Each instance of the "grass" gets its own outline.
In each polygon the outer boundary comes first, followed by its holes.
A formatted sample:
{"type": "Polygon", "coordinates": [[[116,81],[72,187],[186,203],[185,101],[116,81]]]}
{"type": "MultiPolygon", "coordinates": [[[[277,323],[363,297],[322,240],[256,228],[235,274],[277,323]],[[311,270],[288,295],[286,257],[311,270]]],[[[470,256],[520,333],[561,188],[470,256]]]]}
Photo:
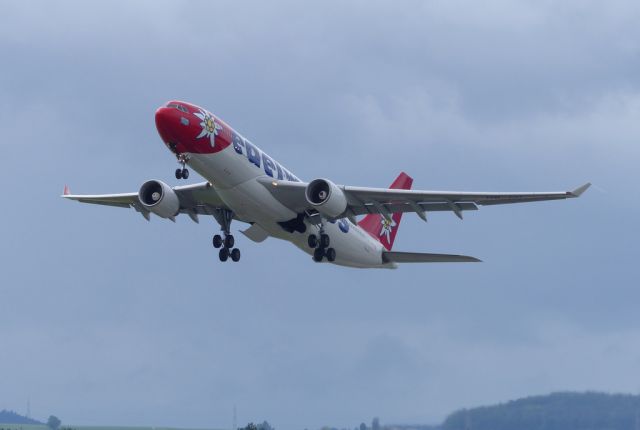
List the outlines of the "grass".
{"type": "MultiPolygon", "coordinates": [[[[119,426],[94,426],[72,425],[62,425],[59,430],[215,430],[213,429],[190,429],[167,427],[137,426],[135,427],[119,426]]],[[[0,423],[0,430],[50,430],[46,425],[22,424],[4,424],[0,423]]]]}

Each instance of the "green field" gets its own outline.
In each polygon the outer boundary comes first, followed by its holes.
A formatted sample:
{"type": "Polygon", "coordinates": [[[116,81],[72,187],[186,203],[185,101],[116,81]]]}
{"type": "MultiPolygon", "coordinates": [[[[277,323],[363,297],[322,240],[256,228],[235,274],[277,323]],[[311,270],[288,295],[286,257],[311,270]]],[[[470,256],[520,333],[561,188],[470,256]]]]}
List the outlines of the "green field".
{"type": "MultiPolygon", "coordinates": [[[[104,426],[95,426],[73,425],[62,425],[59,430],[222,430],[220,429],[191,429],[183,428],[163,427],[141,426],[132,427],[104,426]]],[[[0,430],[50,430],[46,425],[20,424],[0,424],[0,430]]]]}

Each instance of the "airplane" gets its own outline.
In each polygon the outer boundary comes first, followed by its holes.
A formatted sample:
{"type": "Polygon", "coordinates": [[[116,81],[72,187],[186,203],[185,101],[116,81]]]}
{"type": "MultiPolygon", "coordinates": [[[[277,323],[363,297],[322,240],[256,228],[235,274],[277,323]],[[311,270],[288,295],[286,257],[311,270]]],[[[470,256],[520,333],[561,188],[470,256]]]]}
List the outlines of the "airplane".
{"type": "Polygon", "coordinates": [[[482,261],[471,256],[412,252],[399,252],[392,249],[403,213],[412,212],[426,222],[428,212],[449,211],[462,220],[464,211],[476,210],[481,206],[577,198],[589,188],[590,182],[572,191],[556,192],[460,192],[412,190],[413,178],[402,171],[389,188],[373,188],[339,185],[324,177],[305,182],[209,111],[190,103],[174,100],[158,108],[155,114],[156,128],[164,144],[176,157],[180,167],[175,172],[176,179],[188,179],[187,165],[207,180],[190,185],[172,187],[159,180],[150,180],[143,183],[137,192],[96,195],[73,195],[65,185],[62,197],[81,202],[134,209],[149,221],[151,213],[174,222],[177,215],[185,214],[198,224],[200,216],[212,216],[220,224],[221,234],[213,235],[212,244],[218,251],[220,261],[239,261],[241,255],[231,231],[231,223],[235,220],[249,225],[242,233],[253,242],[261,242],[270,237],[286,240],[310,255],[315,262],[326,262],[354,268],[397,268],[399,263],[476,262],[482,261]],[[358,222],[356,217],[364,215],[358,222]]]}

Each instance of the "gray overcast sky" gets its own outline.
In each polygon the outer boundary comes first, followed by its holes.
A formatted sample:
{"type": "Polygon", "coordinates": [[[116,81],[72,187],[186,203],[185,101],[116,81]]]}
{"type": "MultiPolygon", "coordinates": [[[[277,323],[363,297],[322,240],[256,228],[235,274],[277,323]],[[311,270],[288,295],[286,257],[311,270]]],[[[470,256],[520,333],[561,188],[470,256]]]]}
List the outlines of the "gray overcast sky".
{"type": "Polygon", "coordinates": [[[56,414],[66,423],[230,427],[234,403],[241,423],[266,419],[282,430],[314,429],[324,424],[352,427],[377,415],[384,422],[440,422],[451,410],[558,390],[640,391],[640,322],[637,260],[640,111],[640,7],[637,1],[488,1],[480,2],[445,1],[261,2],[0,2],[0,145],[4,161],[0,175],[5,192],[0,229],[0,407],[23,411],[29,395],[36,418],[56,414]],[[174,185],[175,160],[158,139],[153,120],[155,107],[174,97],[206,106],[305,180],[321,176],[352,185],[387,186],[401,169],[412,175],[418,188],[511,191],[566,189],[591,180],[596,186],[580,200],[482,209],[460,221],[451,214],[434,214],[427,226],[415,216],[405,216],[395,247],[400,250],[465,253],[483,258],[484,264],[405,266],[396,271],[361,271],[316,264],[288,244],[271,239],[258,246],[237,235],[243,254],[242,264],[220,264],[209,242],[218,225],[205,218],[199,226],[182,217],[176,224],[155,218],[149,223],[132,210],[82,206],[58,198],[66,182],[78,193],[135,191],[146,179],[157,178],[174,185]]]}

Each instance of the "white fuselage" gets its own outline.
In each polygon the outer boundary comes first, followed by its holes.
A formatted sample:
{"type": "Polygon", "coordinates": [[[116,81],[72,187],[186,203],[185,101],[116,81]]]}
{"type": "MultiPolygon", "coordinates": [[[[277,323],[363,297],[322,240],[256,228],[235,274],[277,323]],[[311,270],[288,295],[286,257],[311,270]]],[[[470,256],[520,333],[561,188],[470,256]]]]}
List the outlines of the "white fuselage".
{"type": "MultiPolygon", "coordinates": [[[[278,223],[294,219],[298,214],[282,205],[257,179],[269,176],[265,170],[265,163],[253,163],[246,154],[248,151],[236,148],[232,145],[219,152],[211,154],[187,154],[188,165],[211,183],[222,200],[234,213],[236,218],[246,222],[255,223],[274,237],[289,241],[305,252],[311,255],[314,250],[307,245],[308,234],[319,234],[320,227],[305,221],[307,231],[303,233],[285,231],[278,223]]],[[[383,262],[382,255],[384,248],[382,244],[347,218],[334,223],[324,222],[324,232],[330,236],[331,245],[336,251],[335,264],[352,267],[365,268],[379,267],[384,268],[395,268],[396,264],[383,262]]],[[[245,140],[251,146],[252,156],[266,159],[283,172],[283,176],[291,180],[300,180],[252,144],[245,140]]],[[[276,168],[271,174],[276,175],[276,168]]]]}

